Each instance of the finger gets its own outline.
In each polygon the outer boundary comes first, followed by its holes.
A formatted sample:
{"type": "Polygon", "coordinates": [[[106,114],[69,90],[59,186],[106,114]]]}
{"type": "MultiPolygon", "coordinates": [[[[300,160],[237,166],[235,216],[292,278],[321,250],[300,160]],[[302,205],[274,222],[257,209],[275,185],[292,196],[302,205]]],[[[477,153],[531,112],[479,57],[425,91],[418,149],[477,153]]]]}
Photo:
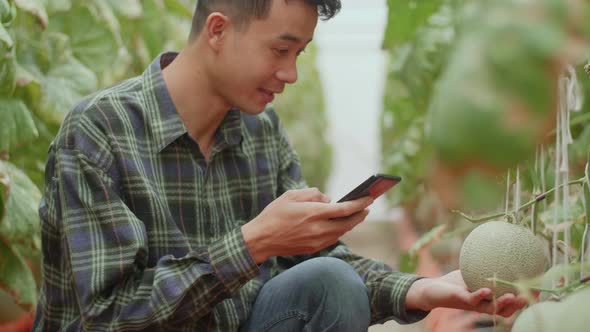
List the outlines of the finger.
{"type": "Polygon", "coordinates": [[[511,305],[506,305],[500,312],[499,310],[497,314],[504,317],[509,317],[511,316],[518,311],[522,309],[528,304],[528,300],[526,298],[522,297],[518,296],[520,297],[516,297],[514,301],[511,305]]]}
{"type": "Polygon", "coordinates": [[[336,238],[340,238],[340,237],[354,228],[359,224],[364,221],[369,213],[369,209],[365,209],[367,210],[360,211],[350,216],[341,218],[331,219],[325,220],[327,225],[326,232],[333,234],[336,238]]]}
{"type": "Polygon", "coordinates": [[[492,315],[496,313],[502,311],[505,306],[508,298],[505,295],[497,299],[489,301],[490,300],[484,300],[480,301],[477,305],[473,307],[474,312],[475,311],[492,315]]]}
{"type": "Polygon", "coordinates": [[[507,318],[511,316],[516,312],[519,310],[520,310],[518,306],[514,305],[509,305],[511,306],[507,306],[500,311],[496,313],[496,314],[501,316],[507,318]]]}
{"type": "Polygon", "coordinates": [[[318,216],[323,219],[333,219],[351,216],[356,213],[362,211],[372,204],[374,198],[368,197],[364,197],[359,199],[340,203],[336,203],[324,204],[321,206],[317,206],[318,216]]]}
{"type": "Polygon", "coordinates": [[[486,301],[487,297],[493,292],[488,288],[483,288],[471,293],[467,293],[467,295],[465,301],[466,302],[473,306],[475,306],[479,305],[482,301],[486,301]]]}
{"type": "Polygon", "coordinates": [[[494,314],[498,314],[503,312],[506,310],[510,310],[509,308],[515,305],[516,301],[516,296],[513,294],[509,293],[503,295],[496,300],[496,306],[492,309],[494,309],[492,313],[494,314]]]}
{"type": "Polygon", "coordinates": [[[291,190],[288,192],[291,199],[298,202],[319,202],[326,203],[330,201],[329,197],[322,193],[318,188],[312,187],[313,188],[308,188],[295,190],[291,190]]]}
{"type": "Polygon", "coordinates": [[[351,228],[352,228],[365,220],[365,219],[369,213],[369,209],[364,209],[364,210],[354,213],[351,215],[347,217],[338,218],[330,219],[331,223],[334,224],[334,223],[339,224],[337,227],[348,225],[350,229],[351,228]]]}
{"type": "Polygon", "coordinates": [[[498,310],[497,314],[504,317],[510,317],[516,312],[522,309],[528,304],[528,300],[525,297],[521,296],[517,296],[519,297],[515,297],[512,303],[506,305],[502,310],[498,310]]]}

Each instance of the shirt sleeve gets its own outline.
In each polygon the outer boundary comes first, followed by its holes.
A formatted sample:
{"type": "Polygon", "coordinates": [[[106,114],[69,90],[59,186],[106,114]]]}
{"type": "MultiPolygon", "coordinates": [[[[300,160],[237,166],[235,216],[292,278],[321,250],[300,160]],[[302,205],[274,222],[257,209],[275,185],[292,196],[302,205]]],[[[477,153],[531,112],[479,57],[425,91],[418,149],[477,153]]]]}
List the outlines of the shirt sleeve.
{"type": "MultiPolygon", "coordinates": [[[[372,324],[385,322],[393,319],[402,324],[408,324],[416,322],[426,317],[429,312],[405,309],[405,297],[412,283],[421,278],[415,275],[394,271],[387,265],[378,261],[361,257],[352,253],[346,245],[338,241],[336,244],[314,255],[302,255],[283,258],[289,260],[294,264],[313,257],[324,256],[338,258],[348,262],[360,275],[368,288],[371,307],[371,320],[372,324]]],[[[280,155],[279,195],[288,190],[304,188],[306,184],[301,175],[299,158],[291,145],[283,128],[278,124],[279,131],[280,155]]]]}
{"type": "Polygon", "coordinates": [[[405,305],[405,299],[410,286],[417,280],[421,278],[418,276],[395,271],[385,264],[376,260],[366,258],[353,254],[345,244],[339,242],[334,245],[317,253],[315,256],[323,256],[332,257],[344,260],[352,266],[362,278],[369,292],[369,299],[371,307],[371,320],[372,324],[379,323],[383,323],[392,319],[401,324],[410,324],[421,320],[427,316],[429,312],[418,310],[406,310],[405,305]]]}
{"type": "MultiPolygon", "coordinates": [[[[77,301],[70,305],[79,307],[84,330],[132,331],[144,329],[151,326],[180,326],[195,321],[209,313],[216,304],[235,293],[240,287],[259,273],[258,267],[253,260],[245,244],[240,228],[228,233],[207,247],[198,248],[183,257],[162,256],[154,267],[146,267],[148,246],[148,237],[145,226],[125,204],[112,177],[89,156],[72,148],[62,148],[49,154],[54,163],[53,184],[57,187],[47,192],[54,192],[54,196],[46,199],[49,213],[47,222],[57,225],[63,236],[52,250],[62,250],[63,261],[56,264],[66,270],[77,301]]],[[[54,274],[53,278],[67,278],[54,274]]]]}

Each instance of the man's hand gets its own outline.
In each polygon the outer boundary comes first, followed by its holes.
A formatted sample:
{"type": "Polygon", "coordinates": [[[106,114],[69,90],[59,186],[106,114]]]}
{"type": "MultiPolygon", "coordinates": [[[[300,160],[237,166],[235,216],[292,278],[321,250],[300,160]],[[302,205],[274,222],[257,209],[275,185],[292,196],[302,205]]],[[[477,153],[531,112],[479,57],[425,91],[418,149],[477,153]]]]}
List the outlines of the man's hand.
{"type": "Polygon", "coordinates": [[[343,235],[365,219],[368,213],[367,207],[373,202],[373,198],[367,197],[352,201],[340,203],[330,203],[330,199],[315,188],[292,190],[286,192],[270,204],[253,220],[242,226],[242,232],[246,243],[256,263],[260,263],[273,256],[284,256],[313,253],[332,245],[343,235]]]}
{"type": "Polygon", "coordinates": [[[416,281],[410,288],[406,296],[406,307],[408,310],[417,309],[428,311],[438,307],[443,307],[461,309],[479,312],[489,314],[497,314],[505,317],[509,317],[517,311],[523,308],[527,303],[526,298],[512,294],[506,294],[492,301],[485,299],[493,292],[488,288],[483,288],[473,292],[468,291],[459,270],[457,270],[443,276],[436,278],[427,278],[416,281]]]}

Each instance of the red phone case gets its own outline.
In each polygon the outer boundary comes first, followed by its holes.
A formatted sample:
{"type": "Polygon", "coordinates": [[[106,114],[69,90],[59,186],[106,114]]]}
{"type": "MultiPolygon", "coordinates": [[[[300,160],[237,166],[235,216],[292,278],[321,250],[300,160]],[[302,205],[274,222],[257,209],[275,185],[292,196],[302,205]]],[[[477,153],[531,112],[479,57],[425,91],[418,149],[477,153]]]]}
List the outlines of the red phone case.
{"type": "Polygon", "coordinates": [[[343,202],[356,199],[367,196],[371,196],[375,199],[377,198],[401,181],[401,177],[383,174],[375,174],[370,177],[346,195],[341,199],[337,202],[343,202]]]}

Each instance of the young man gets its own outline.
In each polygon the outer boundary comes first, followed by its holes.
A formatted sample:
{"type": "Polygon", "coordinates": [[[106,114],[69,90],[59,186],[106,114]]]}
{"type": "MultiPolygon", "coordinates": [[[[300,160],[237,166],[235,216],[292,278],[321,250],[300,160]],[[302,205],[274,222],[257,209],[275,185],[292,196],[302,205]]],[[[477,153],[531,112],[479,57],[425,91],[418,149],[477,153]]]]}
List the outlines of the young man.
{"type": "MultiPolygon", "coordinates": [[[[140,76],[101,91],[85,99],[69,113],[50,149],[46,170],[46,189],[40,206],[43,234],[43,285],[33,330],[59,330],[120,331],[145,330],[228,331],[365,331],[370,324],[394,319],[407,324],[423,318],[433,307],[444,306],[492,313],[494,305],[484,299],[490,292],[489,288],[468,293],[458,271],[437,279],[420,279],[416,276],[391,271],[386,265],[351,254],[337,239],[365,219],[372,200],[368,198],[336,204],[316,189],[303,187],[297,156],[288,142],[275,111],[264,107],[288,85],[297,81],[296,59],[312,38],[319,15],[329,19],[341,8],[339,0],[199,0],[188,45],[178,54],[164,53],[140,76]]],[[[508,317],[525,303],[508,294],[497,301],[497,312],[508,317]]]]}

